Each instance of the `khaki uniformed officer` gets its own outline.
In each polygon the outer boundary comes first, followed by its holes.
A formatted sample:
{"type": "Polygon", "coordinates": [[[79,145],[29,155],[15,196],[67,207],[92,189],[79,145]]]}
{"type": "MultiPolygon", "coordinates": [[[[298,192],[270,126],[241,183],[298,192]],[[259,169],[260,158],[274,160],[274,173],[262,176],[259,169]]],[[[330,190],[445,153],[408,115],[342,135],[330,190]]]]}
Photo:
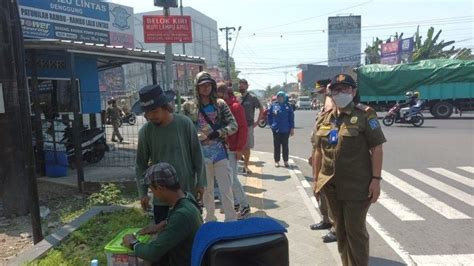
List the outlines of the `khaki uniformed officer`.
{"type": "MultiPolygon", "coordinates": [[[[329,211],[328,205],[325,197],[321,197],[318,193],[317,195],[317,199],[319,206],[319,210],[323,219],[318,223],[310,225],[310,230],[320,230],[331,229],[328,233],[322,237],[324,243],[328,243],[337,241],[334,220],[332,215],[329,211]]],[[[315,88],[315,94],[319,103],[322,107],[320,113],[324,113],[324,111],[332,108],[334,104],[332,100],[327,95],[327,87],[331,81],[330,79],[326,79],[322,80],[317,80],[315,88]]],[[[310,157],[308,161],[312,166],[312,156],[315,150],[316,136],[316,123],[311,136],[311,141],[313,149],[310,157]]],[[[316,116],[316,122],[319,115],[316,116]]],[[[313,171],[315,170],[313,167],[313,171]]]]}
{"type": "Polygon", "coordinates": [[[368,106],[353,103],[353,99],[356,95],[356,84],[350,76],[341,74],[335,77],[329,87],[330,96],[336,105],[333,109],[327,110],[319,116],[316,127],[316,146],[313,163],[314,169],[314,192],[325,196],[336,223],[336,230],[338,241],[338,249],[342,259],[343,265],[368,265],[369,253],[369,237],[366,227],[366,217],[370,204],[376,202],[380,194],[381,171],[383,154],[382,145],[386,140],[378,122],[376,112],[368,106]]]}

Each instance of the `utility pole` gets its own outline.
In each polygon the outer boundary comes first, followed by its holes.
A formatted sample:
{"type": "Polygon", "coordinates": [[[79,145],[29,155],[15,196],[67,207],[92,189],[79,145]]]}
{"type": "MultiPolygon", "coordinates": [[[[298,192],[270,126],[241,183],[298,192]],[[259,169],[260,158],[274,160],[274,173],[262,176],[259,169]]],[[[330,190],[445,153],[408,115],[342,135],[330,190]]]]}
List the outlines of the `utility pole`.
{"type": "Polygon", "coordinates": [[[0,192],[6,216],[24,215],[30,213],[32,222],[34,243],[37,243],[43,239],[41,227],[35,169],[35,161],[32,142],[32,132],[28,90],[26,82],[25,65],[25,54],[18,10],[18,6],[15,0],[0,2],[0,11],[3,15],[0,19],[0,28],[3,29],[0,38],[0,81],[0,91],[2,98],[0,114],[0,148],[0,192]]]}
{"type": "MultiPolygon", "coordinates": [[[[166,43],[165,46],[165,78],[166,76],[165,83],[165,90],[172,90],[174,86],[173,87],[172,72],[172,62],[173,58],[172,49],[172,43],[166,43]]],[[[163,13],[166,18],[170,15],[170,7],[177,7],[177,0],[154,0],[154,5],[159,7],[163,7],[163,13]]]]}
{"type": "Polygon", "coordinates": [[[219,29],[221,32],[225,31],[226,35],[226,64],[227,80],[231,81],[232,79],[230,72],[229,54],[229,50],[228,43],[232,39],[228,36],[232,33],[229,31],[234,31],[236,30],[235,27],[223,27],[225,28],[219,28],[219,29]]]}
{"type": "MultiPolygon", "coordinates": [[[[185,63],[184,66],[184,88],[186,93],[188,90],[188,78],[187,67],[185,63]]],[[[177,105],[178,112],[181,112],[181,94],[179,88],[177,91],[176,97],[178,102],[177,105]]],[[[180,0],[180,15],[183,16],[183,5],[182,0],[180,0]]],[[[183,41],[182,46],[182,52],[184,56],[186,53],[185,43],[183,41]]]]}

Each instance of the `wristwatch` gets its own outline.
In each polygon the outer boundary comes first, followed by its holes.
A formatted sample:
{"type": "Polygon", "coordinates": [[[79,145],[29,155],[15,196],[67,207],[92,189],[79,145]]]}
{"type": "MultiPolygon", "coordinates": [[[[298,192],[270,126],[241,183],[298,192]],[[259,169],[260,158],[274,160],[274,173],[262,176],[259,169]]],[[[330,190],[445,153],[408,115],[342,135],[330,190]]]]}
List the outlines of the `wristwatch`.
{"type": "Polygon", "coordinates": [[[382,177],[380,176],[372,176],[372,179],[382,180],[382,177]]]}
{"type": "Polygon", "coordinates": [[[131,250],[134,251],[135,245],[141,242],[137,239],[135,239],[130,245],[131,250]]]}

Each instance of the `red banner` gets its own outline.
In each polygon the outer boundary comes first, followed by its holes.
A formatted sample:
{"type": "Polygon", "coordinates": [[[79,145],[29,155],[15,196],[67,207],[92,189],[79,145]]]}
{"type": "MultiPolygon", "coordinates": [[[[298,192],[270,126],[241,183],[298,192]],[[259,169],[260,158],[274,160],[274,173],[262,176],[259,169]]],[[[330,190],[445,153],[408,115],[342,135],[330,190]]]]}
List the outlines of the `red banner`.
{"type": "Polygon", "coordinates": [[[192,41],[191,16],[143,16],[144,42],[147,43],[191,43],[192,41]]]}

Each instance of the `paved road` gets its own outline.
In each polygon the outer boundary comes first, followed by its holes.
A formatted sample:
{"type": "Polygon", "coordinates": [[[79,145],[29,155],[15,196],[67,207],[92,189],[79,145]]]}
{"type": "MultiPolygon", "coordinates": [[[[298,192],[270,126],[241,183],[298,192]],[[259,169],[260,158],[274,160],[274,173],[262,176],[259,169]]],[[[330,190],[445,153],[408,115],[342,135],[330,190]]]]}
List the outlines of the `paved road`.
{"type": "MultiPolygon", "coordinates": [[[[474,118],[469,114],[467,119],[455,119],[443,120],[427,119],[423,128],[397,125],[383,128],[388,141],[384,146],[384,179],[382,187],[383,194],[378,204],[370,208],[368,221],[371,238],[371,256],[386,259],[382,261],[371,260],[371,264],[396,265],[410,263],[426,264],[427,263],[463,265],[472,264],[474,260],[474,220],[474,196],[474,118]]],[[[307,158],[310,152],[309,136],[314,124],[315,111],[296,111],[297,130],[290,142],[290,154],[295,156],[295,161],[309,182],[311,170],[308,165],[296,157],[307,158]]],[[[271,152],[273,148],[270,129],[256,129],[256,150],[271,152]]]]}

